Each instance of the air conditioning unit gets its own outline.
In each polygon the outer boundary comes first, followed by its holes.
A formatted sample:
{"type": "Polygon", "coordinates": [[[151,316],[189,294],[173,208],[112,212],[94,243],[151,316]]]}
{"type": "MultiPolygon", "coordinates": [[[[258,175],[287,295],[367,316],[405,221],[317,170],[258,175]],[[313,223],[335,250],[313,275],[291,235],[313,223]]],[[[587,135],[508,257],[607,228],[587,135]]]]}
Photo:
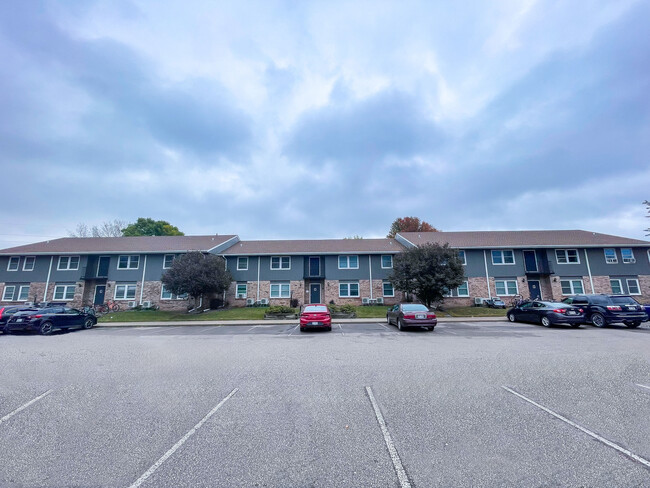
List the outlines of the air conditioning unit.
{"type": "Polygon", "coordinates": [[[34,306],[34,302],[30,301],[26,301],[28,302],[24,302],[24,305],[30,307],[34,306]]]}
{"type": "Polygon", "coordinates": [[[376,303],[378,304],[382,304],[384,303],[384,299],[382,297],[378,297],[377,299],[376,297],[376,303]]]}
{"type": "Polygon", "coordinates": [[[370,301],[369,297],[363,297],[362,299],[362,303],[363,305],[367,305],[371,302],[370,301]]]}
{"type": "Polygon", "coordinates": [[[239,299],[244,299],[246,298],[246,294],[244,293],[240,293],[236,295],[236,298],[239,299]]]}
{"type": "Polygon", "coordinates": [[[260,304],[263,305],[267,305],[269,304],[269,300],[267,298],[264,298],[260,299],[260,304]]]}
{"type": "Polygon", "coordinates": [[[135,301],[129,301],[128,304],[128,308],[136,308],[137,306],[137,302],[135,301]]]}
{"type": "Polygon", "coordinates": [[[246,299],[246,306],[253,306],[255,304],[255,300],[251,298],[247,298],[249,299],[246,299]]]}
{"type": "Polygon", "coordinates": [[[474,304],[477,306],[479,306],[483,305],[484,299],[484,298],[479,297],[475,297],[474,300],[474,304]]]}
{"type": "Polygon", "coordinates": [[[144,308],[151,308],[152,304],[152,302],[150,301],[143,301],[142,306],[144,308]]]}

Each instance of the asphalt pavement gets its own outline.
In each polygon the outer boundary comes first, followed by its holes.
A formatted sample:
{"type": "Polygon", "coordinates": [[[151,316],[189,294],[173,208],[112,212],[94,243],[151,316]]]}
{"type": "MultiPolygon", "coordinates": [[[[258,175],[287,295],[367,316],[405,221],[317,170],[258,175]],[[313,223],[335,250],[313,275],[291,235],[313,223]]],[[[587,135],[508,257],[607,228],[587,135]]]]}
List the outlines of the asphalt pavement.
{"type": "Polygon", "coordinates": [[[135,487],[222,486],[226,487],[435,486],[650,486],[650,330],[645,323],[638,330],[615,326],[609,329],[554,327],[487,321],[441,322],[434,332],[399,330],[380,321],[334,323],[333,332],[300,332],[294,324],[105,327],[43,336],[27,334],[0,336],[0,487],[135,487]]]}

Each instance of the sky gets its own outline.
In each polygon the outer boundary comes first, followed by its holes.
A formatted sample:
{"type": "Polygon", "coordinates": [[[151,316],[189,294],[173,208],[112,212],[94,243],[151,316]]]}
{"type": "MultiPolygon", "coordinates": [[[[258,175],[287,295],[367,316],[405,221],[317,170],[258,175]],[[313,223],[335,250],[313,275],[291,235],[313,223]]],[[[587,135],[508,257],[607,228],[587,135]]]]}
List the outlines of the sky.
{"type": "Polygon", "coordinates": [[[237,234],[243,239],[306,239],[385,236],[396,217],[415,216],[444,231],[479,230],[581,229],[643,239],[650,224],[643,201],[650,199],[650,2],[644,1],[380,1],[175,1],[7,0],[0,3],[0,101],[1,248],[65,236],[81,222],[91,226],[116,219],[131,222],[142,216],[168,221],[187,234],[237,234]]]}

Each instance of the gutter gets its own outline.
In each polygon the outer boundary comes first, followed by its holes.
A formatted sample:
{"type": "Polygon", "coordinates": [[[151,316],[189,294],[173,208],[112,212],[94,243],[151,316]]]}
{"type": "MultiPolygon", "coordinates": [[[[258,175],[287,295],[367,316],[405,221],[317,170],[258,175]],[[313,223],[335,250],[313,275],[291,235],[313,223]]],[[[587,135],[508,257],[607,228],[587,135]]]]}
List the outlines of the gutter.
{"type": "Polygon", "coordinates": [[[488,298],[490,299],[492,298],[491,293],[489,280],[489,276],[487,262],[486,254],[486,250],[484,248],[483,252],[484,258],[485,271],[486,281],[488,292],[488,298]]]}
{"type": "Polygon", "coordinates": [[[369,254],[369,271],[370,291],[370,300],[373,300],[373,292],[372,273],[372,264],[371,257],[369,254]]]}
{"type": "Polygon", "coordinates": [[[593,279],[590,267],[589,259],[588,256],[586,248],[584,251],[585,256],[585,260],[587,267],[590,282],[591,288],[591,294],[595,293],[593,279]]]}
{"type": "Polygon", "coordinates": [[[257,286],[256,297],[256,301],[259,302],[260,298],[260,275],[261,257],[257,256],[258,263],[257,270],[257,286]]]}
{"type": "Polygon", "coordinates": [[[51,258],[47,277],[46,282],[44,293],[43,302],[47,302],[47,294],[50,280],[53,261],[54,256],[51,256],[51,258]]]}
{"type": "Polygon", "coordinates": [[[144,260],[142,276],[141,287],[139,305],[143,305],[143,294],[144,288],[145,276],[147,261],[147,256],[145,253],[144,258],[144,260]]]}

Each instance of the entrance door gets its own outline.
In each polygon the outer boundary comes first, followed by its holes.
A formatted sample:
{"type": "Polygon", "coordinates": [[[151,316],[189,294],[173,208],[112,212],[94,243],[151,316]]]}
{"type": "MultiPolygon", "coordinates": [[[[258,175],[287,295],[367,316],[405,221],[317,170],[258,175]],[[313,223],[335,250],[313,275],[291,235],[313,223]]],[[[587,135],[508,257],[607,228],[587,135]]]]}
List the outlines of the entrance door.
{"type": "Polygon", "coordinates": [[[541,300],[542,296],[541,295],[540,283],[539,280],[528,280],[528,285],[530,294],[530,298],[533,300],[541,300]]]}
{"type": "Polygon", "coordinates": [[[534,250],[523,250],[524,257],[525,267],[526,272],[538,272],[538,267],[537,262],[536,255],[534,250]]]}
{"type": "Polygon", "coordinates": [[[311,283],[310,286],[310,303],[320,303],[321,301],[320,297],[321,293],[321,285],[318,283],[311,283]]]}
{"type": "Polygon", "coordinates": [[[316,277],[320,276],[320,258],[318,257],[310,257],[309,260],[309,276],[312,277],[316,277]]]}
{"type": "Polygon", "coordinates": [[[95,289],[94,304],[95,305],[100,305],[104,303],[105,301],[105,292],[106,286],[104,285],[97,285],[95,289]]]}
{"type": "Polygon", "coordinates": [[[108,256],[101,256],[99,259],[97,273],[97,277],[107,277],[108,275],[109,268],[110,262],[110,257],[108,256]]]}

